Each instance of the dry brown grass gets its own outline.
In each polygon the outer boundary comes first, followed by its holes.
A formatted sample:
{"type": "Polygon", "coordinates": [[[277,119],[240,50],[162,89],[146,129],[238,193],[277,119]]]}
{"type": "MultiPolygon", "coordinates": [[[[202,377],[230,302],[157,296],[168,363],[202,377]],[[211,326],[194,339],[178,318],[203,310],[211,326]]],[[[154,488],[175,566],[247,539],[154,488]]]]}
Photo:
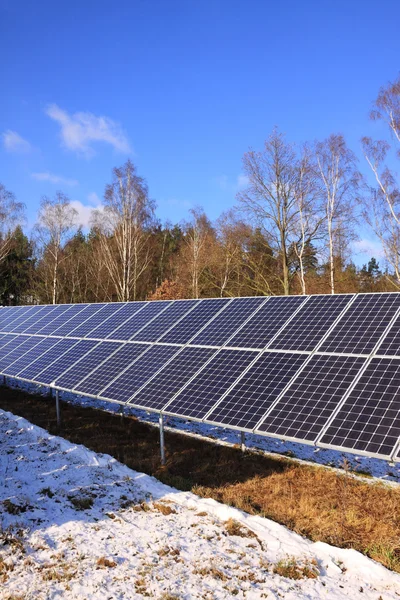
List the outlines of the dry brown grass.
{"type": "Polygon", "coordinates": [[[288,578],[296,580],[308,578],[311,579],[316,579],[319,575],[319,571],[317,563],[315,559],[311,560],[303,559],[305,560],[298,560],[294,557],[289,556],[281,560],[273,567],[273,573],[288,578]]]}
{"type": "MultiPolygon", "coordinates": [[[[235,506],[252,514],[258,514],[270,518],[315,541],[319,540],[341,547],[354,548],[392,569],[400,572],[400,489],[378,484],[370,484],[330,470],[297,463],[281,457],[273,458],[218,445],[176,433],[166,432],[167,465],[160,467],[158,430],[133,418],[114,416],[104,412],[63,403],[63,436],[73,442],[83,444],[97,452],[108,453],[132,468],[155,476],[165,483],[235,506]]],[[[54,402],[13,389],[0,388],[0,407],[22,416],[53,433],[57,433],[54,402]]],[[[146,510],[147,506],[138,505],[135,510],[146,510]]]]}

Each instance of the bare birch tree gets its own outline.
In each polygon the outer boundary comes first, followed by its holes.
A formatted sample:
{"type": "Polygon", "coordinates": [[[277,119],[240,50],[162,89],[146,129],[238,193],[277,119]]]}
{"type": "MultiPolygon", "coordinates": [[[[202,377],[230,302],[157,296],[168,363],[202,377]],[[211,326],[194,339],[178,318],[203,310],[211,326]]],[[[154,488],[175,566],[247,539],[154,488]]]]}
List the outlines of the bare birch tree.
{"type": "Polygon", "coordinates": [[[10,251],[12,246],[12,233],[15,228],[22,220],[25,207],[23,203],[17,201],[13,193],[6,189],[4,185],[0,183],[0,262],[6,258],[10,251]]]}
{"type": "MultiPolygon", "coordinates": [[[[397,287],[400,287],[400,181],[394,172],[386,165],[392,146],[385,140],[374,141],[368,137],[364,137],[362,141],[363,153],[375,179],[375,185],[370,187],[364,208],[363,215],[366,220],[380,240],[387,263],[393,268],[397,282],[397,287]]],[[[374,120],[381,120],[388,125],[391,136],[395,143],[397,150],[396,154],[400,159],[400,75],[394,83],[390,83],[385,87],[381,88],[370,116],[374,120]]]]}
{"type": "Polygon", "coordinates": [[[187,277],[192,297],[196,299],[200,297],[201,285],[201,279],[205,269],[210,263],[210,257],[208,253],[210,246],[210,241],[211,225],[203,209],[199,207],[190,210],[192,217],[191,221],[187,222],[184,227],[184,246],[181,255],[182,265],[182,269],[188,273],[187,277]]]}
{"type": "Polygon", "coordinates": [[[75,231],[77,212],[71,205],[69,198],[61,192],[57,192],[55,198],[51,199],[44,197],[41,202],[38,217],[38,221],[35,227],[35,236],[40,248],[41,253],[40,270],[42,280],[47,296],[51,303],[57,304],[60,293],[60,266],[67,256],[63,251],[64,247],[75,231]]]}
{"type": "Polygon", "coordinates": [[[137,175],[136,167],[129,159],[122,167],[113,169],[113,182],[106,186],[104,207],[103,211],[95,211],[94,222],[100,233],[101,247],[105,264],[119,301],[137,300],[139,280],[150,264],[150,225],[154,217],[154,202],[149,199],[147,185],[144,179],[137,175]]]}
{"type": "Polygon", "coordinates": [[[356,198],[360,177],[356,167],[356,157],[347,146],[344,137],[339,134],[333,134],[323,141],[316,143],[315,150],[319,176],[324,192],[326,222],[328,245],[329,277],[331,294],[335,294],[335,252],[341,251],[340,245],[353,234],[355,219],[356,198]]]}

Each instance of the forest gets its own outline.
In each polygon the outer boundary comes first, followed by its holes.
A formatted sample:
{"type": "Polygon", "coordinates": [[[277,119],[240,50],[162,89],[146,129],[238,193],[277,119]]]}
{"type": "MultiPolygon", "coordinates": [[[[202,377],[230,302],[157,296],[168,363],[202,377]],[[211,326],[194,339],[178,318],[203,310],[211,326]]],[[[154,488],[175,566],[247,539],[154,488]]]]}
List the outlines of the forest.
{"type": "Polygon", "coordinates": [[[244,185],[233,200],[231,209],[212,222],[201,206],[190,209],[187,220],[177,224],[161,223],[157,217],[155,200],[151,198],[147,183],[130,160],[113,170],[105,190],[102,208],[94,211],[89,231],[78,228],[76,211],[67,195],[60,191],[52,198],[42,198],[35,226],[26,234],[25,205],[4,184],[0,182],[0,304],[7,305],[42,303],[71,303],[237,296],[393,291],[400,291],[400,181],[395,167],[400,155],[400,81],[400,76],[380,89],[369,117],[385,124],[386,138],[380,140],[364,137],[361,141],[363,158],[359,161],[341,133],[333,133],[324,140],[294,144],[277,127],[269,134],[262,148],[245,152],[242,161],[244,185]],[[355,265],[353,248],[361,229],[379,242],[382,250],[378,260],[373,255],[363,267],[355,265]]]}

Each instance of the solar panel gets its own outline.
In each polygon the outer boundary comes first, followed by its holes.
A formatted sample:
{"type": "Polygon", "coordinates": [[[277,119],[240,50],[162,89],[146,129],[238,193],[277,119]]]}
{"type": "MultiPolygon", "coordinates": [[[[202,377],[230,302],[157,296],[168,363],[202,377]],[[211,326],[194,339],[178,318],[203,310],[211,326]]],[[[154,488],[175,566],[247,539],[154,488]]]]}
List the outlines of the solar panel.
{"type": "Polygon", "coordinates": [[[131,339],[137,341],[142,341],[153,342],[155,341],[181,319],[181,318],[198,304],[199,300],[180,300],[182,301],[173,302],[170,306],[147,325],[138,333],[134,335],[131,339]]]}
{"type": "Polygon", "coordinates": [[[32,338],[32,342],[36,339],[36,344],[22,355],[21,357],[10,364],[4,370],[7,375],[16,376],[49,349],[55,345],[59,341],[55,338],[32,338]]]}
{"type": "Polygon", "coordinates": [[[49,310],[49,306],[36,306],[34,310],[30,312],[26,319],[21,320],[19,323],[13,326],[13,332],[18,333],[23,333],[31,325],[42,318],[49,310]]]}
{"type": "Polygon", "coordinates": [[[383,340],[376,351],[376,353],[380,355],[393,356],[400,356],[400,314],[391,327],[383,340]]]}
{"type": "Polygon", "coordinates": [[[26,322],[29,317],[38,313],[43,307],[39,306],[32,306],[30,307],[23,307],[27,310],[22,311],[18,316],[7,324],[2,328],[3,332],[16,332],[18,328],[26,322]]]}
{"type": "Polygon", "coordinates": [[[57,343],[49,350],[40,356],[27,367],[18,373],[18,378],[25,379],[23,380],[38,382],[36,378],[43,371],[51,366],[54,361],[58,360],[61,356],[75,345],[77,344],[77,340],[73,340],[65,338],[50,338],[57,343]]]}
{"type": "Polygon", "coordinates": [[[60,329],[74,319],[87,305],[85,304],[76,304],[72,305],[64,305],[67,309],[59,315],[53,320],[40,328],[37,332],[40,335],[60,335],[58,331],[60,329]]]}
{"type": "Polygon", "coordinates": [[[236,384],[206,418],[206,422],[211,422],[221,425],[251,430],[254,428],[302,365],[306,359],[308,355],[287,353],[264,352],[257,361],[236,384]]]}
{"type": "MultiPolygon", "coordinates": [[[[243,372],[248,365],[256,358],[257,354],[243,350],[223,350],[215,356],[174,399],[165,410],[168,414],[173,414],[190,418],[201,419],[209,412],[220,398],[243,372]]],[[[153,389],[154,395],[157,399],[158,394],[168,400],[167,394],[163,395],[163,390],[153,389]]],[[[167,368],[174,363],[178,359],[174,359],[167,368]]]]}
{"type": "Polygon", "coordinates": [[[307,302],[299,311],[283,330],[273,341],[269,348],[277,349],[310,351],[315,348],[353,297],[353,295],[323,295],[311,296],[307,302]]]}
{"type": "Polygon", "coordinates": [[[360,294],[342,317],[319,349],[322,352],[330,352],[363,354],[370,354],[393,317],[400,306],[400,294],[383,293],[381,294],[360,294]]]}
{"type": "Polygon", "coordinates": [[[18,344],[15,348],[0,359],[0,371],[4,374],[8,375],[12,374],[12,368],[10,368],[11,365],[28,351],[40,342],[42,338],[35,337],[31,337],[23,336],[23,342],[18,344]]]}
{"type": "Polygon", "coordinates": [[[318,445],[334,447],[341,449],[351,449],[356,452],[373,454],[382,457],[390,457],[400,436],[400,359],[373,358],[368,366],[320,440],[318,445]]]}
{"type": "Polygon", "coordinates": [[[303,296],[288,296],[284,297],[271,297],[260,309],[229,342],[229,347],[246,348],[263,349],[271,340],[274,336],[293,314],[307,299],[303,296]]]}
{"type": "Polygon", "coordinates": [[[23,306],[19,307],[16,307],[12,314],[8,317],[4,318],[1,325],[1,330],[5,332],[12,331],[13,324],[18,322],[22,319],[27,317],[27,312],[35,307],[32,306],[23,306]]]}
{"type": "Polygon", "coordinates": [[[35,381],[49,385],[64,373],[72,365],[97,344],[97,342],[92,340],[78,340],[71,348],[65,352],[56,360],[46,368],[35,376],[35,381]]]}
{"type": "Polygon", "coordinates": [[[54,385],[56,387],[68,390],[74,390],[76,385],[84,378],[88,375],[104,360],[122,345],[116,342],[109,342],[105,341],[100,343],[92,349],[72,366],[67,372],[64,372],[62,376],[55,380],[54,385]]]}
{"type": "Polygon", "coordinates": [[[68,305],[52,305],[45,308],[49,309],[43,315],[40,319],[35,319],[35,321],[28,326],[23,332],[26,334],[35,334],[41,329],[47,325],[53,322],[56,318],[62,314],[68,309],[68,305]]]}
{"type": "Polygon", "coordinates": [[[173,344],[185,344],[205,325],[231,302],[231,299],[204,299],[187,315],[159,340],[164,343],[173,344]]]}
{"type": "Polygon", "coordinates": [[[91,337],[91,332],[96,329],[99,325],[107,323],[107,321],[112,315],[117,314],[120,309],[126,304],[122,303],[107,303],[109,304],[98,305],[99,309],[91,316],[79,324],[71,331],[67,335],[67,337],[74,337],[78,338],[91,337]]]}
{"type": "Polygon", "coordinates": [[[255,297],[253,298],[236,298],[227,306],[225,310],[221,313],[190,342],[197,345],[222,346],[245,322],[264,302],[269,300],[264,297],[255,297]]]}
{"type": "Polygon", "coordinates": [[[97,339],[104,339],[108,337],[113,340],[113,332],[118,329],[120,325],[126,322],[137,313],[142,310],[147,306],[147,302],[130,302],[124,304],[123,307],[114,314],[105,322],[101,324],[90,332],[90,337],[97,339]]]}
{"type": "Polygon", "coordinates": [[[104,362],[99,365],[94,372],[77,384],[75,388],[77,392],[90,395],[96,396],[106,387],[126,368],[145,351],[149,350],[150,346],[146,344],[124,344],[116,353],[111,356],[104,362]]]}
{"type": "Polygon", "coordinates": [[[198,370],[216,351],[209,348],[200,348],[188,346],[180,352],[152,379],[132,398],[128,403],[145,408],[156,410],[160,410],[174,395],[198,370]]]}
{"type": "Polygon", "coordinates": [[[26,336],[16,335],[12,335],[8,341],[7,339],[1,349],[0,358],[0,373],[2,373],[2,368],[8,364],[9,364],[7,358],[10,354],[28,339],[26,336]]]}
{"type": "Polygon", "coordinates": [[[168,301],[153,301],[146,304],[143,309],[134,314],[128,321],[122,323],[111,335],[107,336],[107,339],[124,340],[128,340],[143,327],[147,324],[160,313],[169,307],[171,303],[168,301]]]}
{"type": "Polygon", "coordinates": [[[125,402],[153,375],[177,352],[177,348],[173,346],[150,346],[150,350],[138,358],[134,364],[117,377],[113,383],[112,383],[99,393],[99,396],[119,402],[125,402]]]}
{"type": "Polygon", "coordinates": [[[82,310],[77,312],[74,316],[63,324],[58,327],[52,334],[56,336],[68,337],[76,327],[84,323],[88,319],[98,312],[105,304],[90,304],[85,306],[82,310]]]}
{"type": "Polygon", "coordinates": [[[329,419],[362,367],[365,363],[366,358],[326,355],[314,355],[304,369],[300,372],[275,406],[263,421],[257,428],[259,432],[276,435],[280,437],[296,439],[305,442],[314,442],[329,419]]]}
{"type": "Polygon", "coordinates": [[[0,315],[0,330],[2,331],[4,326],[11,324],[15,320],[16,320],[19,315],[23,314],[24,310],[32,307],[20,306],[15,307],[6,307],[1,310],[0,315]]]}
{"type": "Polygon", "coordinates": [[[3,356],[5,351],[5,347],[3,351],[3,349],[7,344],[18,337],[20,337],[13,334],[2,334],[2,337],[0,341],[0,356],[3,356]]]}

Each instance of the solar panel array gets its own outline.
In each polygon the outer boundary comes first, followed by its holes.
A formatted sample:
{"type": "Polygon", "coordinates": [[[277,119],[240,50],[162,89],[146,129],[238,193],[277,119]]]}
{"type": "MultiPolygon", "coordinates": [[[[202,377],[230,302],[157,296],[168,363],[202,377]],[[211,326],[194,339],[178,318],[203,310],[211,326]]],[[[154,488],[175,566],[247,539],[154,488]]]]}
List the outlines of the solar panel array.
{"type": "Polygon", "coordinates": [[[170,301],[7,307],[0,310],[0,373],[5,376],[152,411],[273,437],[400,461],[400,293],[233,298],[170,301]]]}

